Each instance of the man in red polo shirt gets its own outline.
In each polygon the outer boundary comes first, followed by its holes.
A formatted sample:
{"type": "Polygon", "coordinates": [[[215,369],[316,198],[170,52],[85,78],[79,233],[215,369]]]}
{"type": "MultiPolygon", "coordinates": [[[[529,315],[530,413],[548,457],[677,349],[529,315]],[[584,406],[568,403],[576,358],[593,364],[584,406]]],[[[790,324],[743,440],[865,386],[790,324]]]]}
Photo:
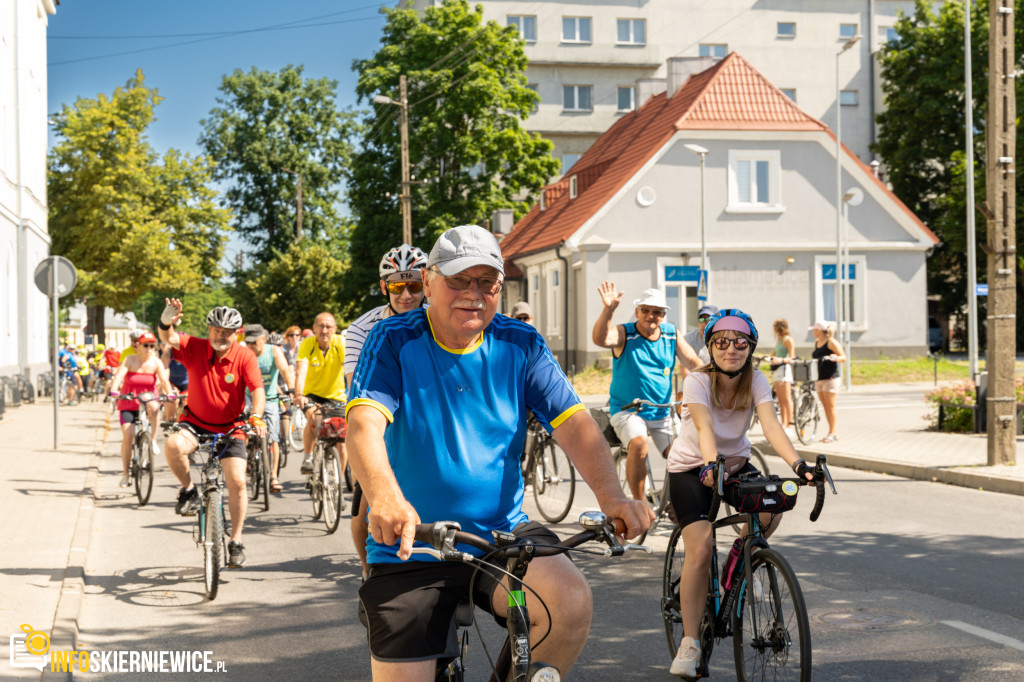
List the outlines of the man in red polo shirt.
{"type": "MultiPolygon", "coordinates": [[[[173,357],[185,365],[189,380],[189,403],[180,420],[182,428],[167,438],[165,452],[169,467],[181,485],[175,512],[184,515],[195,514],[199,501],[198,491],[190,480],[188,456],[198,448],[198,435],[225,433],[240,424],[245,405],[245,392],[248,387],[252,401],[252,414],[263,415],[265,405],[265,391],[256,357],[237,346],[237,333],[243,327],[240,312],[224,306],[212,309],[207,316],[208,340],[177,333],[173,327],[181,321],[182,302],[178,299],[166,299],[167,304],[158,325],[160,338],[173,348],[173,357]]],[[[228,566],[240,567],[245,558],[241,537],[247,506],[246,481],[246,451],[244,434],[237,433],[223,445],[219,456],[228,490],[231,522],[231,535],[228,547],[228,566]]],[[[256,415],[249,419],[261,438],[266,436],[265,423],[256,415]]]]}

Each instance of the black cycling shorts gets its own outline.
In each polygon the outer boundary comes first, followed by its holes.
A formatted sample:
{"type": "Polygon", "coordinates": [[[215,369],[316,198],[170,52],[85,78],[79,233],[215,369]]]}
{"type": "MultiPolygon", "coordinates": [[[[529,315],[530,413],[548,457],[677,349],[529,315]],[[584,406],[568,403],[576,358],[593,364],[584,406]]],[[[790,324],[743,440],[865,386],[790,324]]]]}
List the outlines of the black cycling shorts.
{"type": "MultiPolygon", "coordinates": [[[[369,648],[373,658],[385,662],[408,662],[453,657],[458,654],[455,614],[459,601],[468,596],[473,573],[473,604],[494,616],[496,622],[505,627],[504,615],[493,614],[492,596],[499,584],[500,574],[488,565],[476,571],[479,564],[409,560],[405,562],[371,565],[368,578],[358,590],[367,614],[369,648]]],[[[518,537],[530,537],[539,544],[559,543],[558,536],[538,522],[532,521],[518,525],[513,532],[518,537]]]]}
{"type": "MultiPolygon", "coordinates": [[[[707,521],[712,499],[712,489],[701,482],[699,478],[701,467],[697,467],[686,471],[669,473],[669,494],[679,527],[684,528],[688,525],[697,521],[707,521]]],[[[752,464],[748,462],[731,476],[737,476],[744,473],[760,473],[752,464]]]]}
{"type": "MultiPolygon", "coordinates": [[[[219,450],[218,459],[234,457],[243,459],[247,459],[246,440],[232,436],[225,439],[218,439],[218,446],[219,450]]],[[[211,431],[188,422],[179,422],[182,428],[179,432],[194,445],[193,451],[199,447],[199,441],[198,436],[219,434],[223,432],[211,431]]],[[[202,461],[206,461],[205,454],[202,461]]]]}

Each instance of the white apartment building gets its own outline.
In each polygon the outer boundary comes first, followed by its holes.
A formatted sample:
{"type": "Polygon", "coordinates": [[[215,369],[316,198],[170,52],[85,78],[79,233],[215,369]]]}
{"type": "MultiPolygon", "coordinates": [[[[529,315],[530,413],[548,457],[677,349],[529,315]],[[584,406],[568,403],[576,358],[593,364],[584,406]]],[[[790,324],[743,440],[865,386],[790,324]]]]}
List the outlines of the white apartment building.
{"type": "Polygon", "coordinates": [[[45,371],[49,356],[47,298],[34,286],[33,275],[36,265],[48,256],[50,240],[47,227],[46,181],[47,125],[47,85],[46,30],[49,16],[56,13],[56,0],[1,0],[0,5],[0,375],[45,371]]]}
{"type": "MultiPolygon", "coordinates": [[[[564,0],[558,1],[474,0],[471,4],[482,4],[485,20],[516,26],[524,39],[529,63],[527,78],[542,98],[537,112],[526,121],[526,128],[551,140],[566,172],[617,119],[640,105],[644,96],[665,90],[666,64],[672,57],[721,59],[735,50],[808,113],[836,131],[838,111],[842,113],[842,140],[859,159],[869,164],[874,158],[868,147],[875,137],[874,113],[883,108],[876,52],[892,37],[899,12],[914,13],[914,0],[637,0],[564,0]],[[860,38],[843,53],[843,47],[854,37],[860,38]]],[[[413,6],[421,10],[442,0],[413,0],[413,6]]],[[[688,70],[698,73],[709,65],[705,61],[688,70]]]]}

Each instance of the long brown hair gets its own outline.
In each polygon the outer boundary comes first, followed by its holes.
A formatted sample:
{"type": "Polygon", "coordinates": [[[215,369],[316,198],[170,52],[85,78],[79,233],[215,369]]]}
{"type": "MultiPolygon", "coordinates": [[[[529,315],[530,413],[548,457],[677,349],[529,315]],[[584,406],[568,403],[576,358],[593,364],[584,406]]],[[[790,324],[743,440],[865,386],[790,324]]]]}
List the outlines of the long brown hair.
{"type": "Polygon", "coordinates": [[[788,323],[784,318],[776,319],[773,324],[773,330],[775,334],[779,339],[783,339],[790,334],[788,323]]]}
{"type": "MultiPolygon", "coordinates": [[[[748,354],[748,359],[743,367],[739,376],[739,381],[736,391],[736,398],[732,409],[749,409],[752,404],[752,389],[753,365],[748,354]]],[[[712,401],[715,407],[722,409],[729,409],[721,402],[719,382],[725,378],[721,372],[714,369],[712,365],[708,363],[694,370],[694,372],[701,372],[710,374],[710,386],[712,401]]],[[[741,332],[734,332],[739,336],[751,342],[748,353],[752,354],[754,350],[754,344],[751,337],[741,332]]],[[[725,335],[726,330],[712,333],[711,341],[725,335]]],[[[710,342],[708,352],[713,353],[710,342]]]]}

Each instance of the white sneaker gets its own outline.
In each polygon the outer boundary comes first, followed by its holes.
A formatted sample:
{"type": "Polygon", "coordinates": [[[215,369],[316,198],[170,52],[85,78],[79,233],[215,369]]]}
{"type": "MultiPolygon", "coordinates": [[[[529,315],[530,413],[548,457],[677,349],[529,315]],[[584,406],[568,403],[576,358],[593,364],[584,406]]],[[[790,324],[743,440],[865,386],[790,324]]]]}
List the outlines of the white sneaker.
{"type": "Polygon", "coordinates": [[[152,451],[155,457],[160,455],[160,449],[156,441],[154,440],[150,442],[152,443],[152,451]]]}
{"type": "Polygon", "coordinates": [[[130,488],[132,484],[132,480],[129,474],[124,474],[120,480],[119,485],[120,488],[130,488]]]}
{"type": "Polygon", "coordinates": [[[695,638],[689,637],[684,637],[681,643],[678,651],[671,665],[670,670],[671,674],[687,678],[696,678],[696,670],[697,664],[700,658],[700,648],[695,638]]]}

